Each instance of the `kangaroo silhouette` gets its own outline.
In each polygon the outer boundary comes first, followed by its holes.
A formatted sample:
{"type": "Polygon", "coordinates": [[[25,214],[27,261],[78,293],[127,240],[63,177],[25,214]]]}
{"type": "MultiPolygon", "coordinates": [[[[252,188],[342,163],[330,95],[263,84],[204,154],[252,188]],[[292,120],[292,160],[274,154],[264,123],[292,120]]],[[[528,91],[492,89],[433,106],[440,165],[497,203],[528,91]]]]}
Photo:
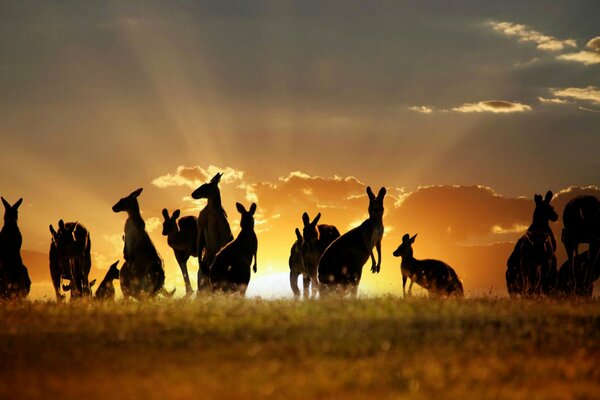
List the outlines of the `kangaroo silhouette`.
{"type": "Polygon", "coordinates": [[[198,225],[198,248],[197,253],[199,258],[198,285],[198,290],[201,291],[210,288],[209,280],[210,268],[214,261],[216,255],[225,245],[233,240],[233,236],[227,219],[227,215],[222,206],[220,192],[218,185],[223,174],[218,172],[209,182],[202,185],[192,193],[192,198],[197,199],[207,199],[207,205],[201,210],[197,221],[198,225]]]}
{"type": "Polygon", "coordinates": [[[519,295],[526,296],[549,295],[555,293],[557,276],[557,266],[555,253],[556,241],[549,225],[550,221],[556,221],[559,217],[550,203],[553,197],[552,191],[548,191],[544,199],[539,193],[534,195],[535,206],[532,223],[526,232],[517,242],[507,262],[506,280],[508,292],[513,297],[519,295]]]}
{"type": "Polygon", "coordinates": [[[297,240],[292,247],[289,260],[290,272],[290,282],[292,290],[297,298],[300,294],[297,282],[300,275],[303,275],[303,293],[305,298],[309,296],[309,290],[312,285],[312,293],[315,297],[319,285],[318,276],[318,266],[320,258],[327,247],[336,239],[341,235],[338,230],[334,225],[318,224],[322,213],[318,213],[314,220],[310,221],[309,215],[305,212],[302,216],[303,225],[303,233],[301,236],[299,231],[296,232],[297,240]],[[299,250],[299,254],[295,252],[299,250]]]}
{"type": "Polygon", "coordinates": [[[18,224],[18,209],[24,199],[20,198],[12,207],[3,197],[0,197],[5,209],[4,218],[4,224],[0,232],[0,298],[10,299],[17,298],[25,298],[29,294],[31,283],[27,269],[22,260],[21,256],[22,236],[18,224]]]}
{"type": "Polygon", "coordinates": [[[405,289],[407,279],[411,279],[408,290],[409,297],[412,293],[413,282],[427,290],[430,294],[446,296],[456,296],[461,297],[464,295],[463,286],[454,269],[447,264],[439,260],[431,259],[419,260],[414,258],[412,246],[416,238],[417,234],[410,238],[409,234],[405,234],[399,247],[393,252],[393,256],[402,258],[401,264],[401,268],[403,287],[403,296],[407,296],[405,289]]]}
{"type": "Polygon", "coordinates": [[[333,241],[321,256],[318,268],[319,291],[324,294],[336,290],[343,292],[349,291],[351,295],[356,296],[364,265],[370,257],[372,261],[371,272],[376,273],[380,272],[381,260],[381,241],[384,233],[383,218],[384,209],[383,202],[386,190],[383,186],[376,197],[369,186],[367,192],[369,199],[369,204],[368,208],[369,218],[359,226],[347,232],[333,241]],[[377,249],[378,257],[377,264],[373,253],[373,247],[377,249]]]}
{"type": "Polygon", "coordinates": [[[141,215],[137,198],[144,190],[140,188],[118,201],[112,208],[113,212],[126,212],[128,216],[124,230],[124,253],[125,263],[121,266],[120,277],[121,289],[125,298],[131,297],[142,299],[161,293],[168,296],[172,294],[167,292],[163,288],[165,277],[163,262],[145,229],[145,223],[141,215]]]}
{"type": "Polygon", "coordinates": [[[60,288],[62,279],[66,279],[70,281],[68,288],[71,292],[71,299],[91,296],[91,286],[88,279],[91,266],[91,240],[88,230],[82,225],[77,222],[70,222],[66,223],[61,219],[58,224],[59,229],[56,231],[51,224],[49,227],[52,237],[50,252],[50,273],[58,302],[64,299],[64,295],[60,293],[60,288]]]}
{"type": "Polygon", "coordinates": [[[163,236],[167,236],[167,240],[168,244],[173,250],[175,257],[180,268],[185,282],[186,290],[186,295],[191,295],[193,291],[188,273],[187,262],[190,257],[198,257],[198,227],[197,218],[193,216],[188,216],[180,218],[180,210],[175,210],[171,216],[166,208],[161,211],[164,219],[162,232],[163,236]]]}
{"type": "Polygon", "coordinates": [[[120,274],[118,268],[119,261],[115,261],[109,268],[104,278],[101,282],[95,294],[95,299],[100,301],[115,300],[115,291],[113,281],[119,279],[120,274]]]}
{"type": "Polygon", "coordinates": [[[241,216],[240,225],[241,229],[236,239],[229,243],[219,251],[210,269],[210,282],[214,291],[221,290],[225,292],[237,291],[244,297],[251,275],[251,268],[252,260],[254,259],[253,271],[257,273],[257,251],[258,243],[256,235],[254,231],[254,216],[256,209],[256,204],[252,203],[248,212],[241,203],[236,203],[236,207],[241,216]]]}
{"type": "MultiPolygon", "coordinates": [[[[589,248],[588,257],[597,255],[600,251],[600,200],[594,196],[587,195],[576,197],[570,200],[565,207],[563,214],[563,229],[561,238],[566,250],[569,262],[571,266],[571,274],[568,276],[569,282],[563,282],[563,286],[569,288],[572,294],[583,293],[587,293],[590,287],[593,287],[592,276],[592,267],[594,264],[591,259],[586,262],[582,262],[577,267],[579,244],[584,243],[589,244],[589,248]],[[583,265],[588,266],[582,271],[576,271],[583,265]]],[[[565,269],[562,279],[567,279],[566,270],[565,269]]]]}

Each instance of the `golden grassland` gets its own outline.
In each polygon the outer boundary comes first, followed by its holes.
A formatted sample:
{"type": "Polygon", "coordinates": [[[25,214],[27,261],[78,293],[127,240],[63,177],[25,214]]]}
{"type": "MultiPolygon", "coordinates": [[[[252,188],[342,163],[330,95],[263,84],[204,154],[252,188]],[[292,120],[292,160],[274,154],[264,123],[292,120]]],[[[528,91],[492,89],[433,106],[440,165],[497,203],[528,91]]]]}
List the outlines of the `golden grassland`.
{"type": "Polygon", "coordinates": [[[60,305],[50,302],[0,303],[0,398],[171,399],[197,398],[208,399],[284,398],[297,399],[505,398],[526,399],[600,398],[600,301],[573,302],[513,301],[506,299],[480,299],[450,300],[418,298],[406,300],[394,297],[348,299],[334,298],[306,301],[226,298],[218,296],[192,300],[161,300],[107,304],[85,303],[60,305]]]}

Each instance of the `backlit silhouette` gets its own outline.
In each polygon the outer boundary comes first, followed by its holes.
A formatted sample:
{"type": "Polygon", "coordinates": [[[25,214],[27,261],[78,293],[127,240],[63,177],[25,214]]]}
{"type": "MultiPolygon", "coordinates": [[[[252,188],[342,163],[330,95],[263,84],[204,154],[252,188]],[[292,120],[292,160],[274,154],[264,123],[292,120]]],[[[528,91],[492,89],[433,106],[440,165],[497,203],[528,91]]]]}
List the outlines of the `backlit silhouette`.
{"type": "Polygon", "coordinates": [[[172,248],[178,264],[182,272],[186,288],[186,295],[191,295],[193,291],[188,273],[187,262],[190,257],[198,257],[198,229],[197,218],[193,216],[188,216],[178,219],[180,215],[180,210],[175,210],[170,217],[167,209],[163,209],[162,214],[164,219],[162,232],[163,236],[167,236],[168,245],[172,248]]]}
{"type": "Polygon", "coordinates": [[[403,287],[403,296],[407,296],[405,289],[407,279],[411,279],[408,290],[409,297],[412,293],[413,282],[427,290],[431,294],[445,296],[463,296],[463,288],[462,284],[453,268],[441,261],[432,259],[419,260],[414,258],[412,246],[416,238],[416,234],[410,239],[409,234],[405,234],[399,247],[394,251],[393,256],[402,258],[401,264],[401,268],[403,287]]]}
{"type": "Polygon", "coordinates": [[[112,208],[113,212],[127,212],[128,217],[125,224],[124,233],[124,254],[125,262],[121,268],[120,275],[121,289],[125,298],[132,297],[139,299],[156,295],[160,292],[167,295],[163,288],[165,277],[163,262],[145,229],[145,223],[141,215],[137,198],[144,190],[140,188],[129,195],[119,200],[112,208]]]}
{"type": "Polygon", "coordinates": [[[319,290],[324,294],[332,290],[349,291],[354,296],[356,296],[362,273],[363,266],[370,257],[372,261],[371,272],[376,273],[380,272],[381,258],[381,241],[384,233],[383,218],[384,208],[383,201],[387,190],[382,187],[376,197],[369,186],[367,192],[369,199],[369,204],[368,208],[369,218],[359,226],[349,231],[335,240],[324,252],[319,262],[318,277],[320,284],[319,290]],[[373,253],[374,246],[379,256],[376,264],[373,253]]]}
{"type": "Polygon", "coordinates": [[[120,274],[118,268],[119,261],[117,261],[111,265],[104,278],[96,291],[95,295],[95,299],[103,301],[108,300],[115,300],[115,291],[113,281],[119,279],[120,274]]]}
{"type": "Polygon", "coordinates": [[[556,241],[549,225],[549,221],[556,221],[559,217],[550,203],[554,194],[549,190],[544,198],[539,194],[534,195],[535,207],[532,223],[526,232],[517,242],[514,249],[507,262],[506,280],[508,292],[511,296],[520,295],[526,296],[549,295],[553,293],[556,287],[557,272],[555,252],[556,246],[556,241]]]}
{"type": "Polygon", "coordinates": [[[56,231],[51,224],[49,228],[52,235],[50,251],[50,273],[54,287],[56,296],[58,301],[64,300],[64,295],[60,293],[60,289],[63,279],[69,280],[68,288],[71,292],[71,298],[90,297],[91,293],[90,286],[88,278],[91,267],[91,242],[88,230],[82,225],[76,222],[66,222],[60,220],[58,224],[59,229],[56,231]]]}
{"type": "Polygon", "coordinates": [[[571,273],[567,274],[565,270],[560,279],[564,279],[568,277],[568,281],[561,284],[564,287],[568,288],[571,294],[586,294],[593,286],[593,276],[592,267],[600,251],[600,201],[597,197],[586,195],[588,196],[579,196],[569,201],[565,207],[563,214],[563,219],[564,227],[561,238],[566,250],[569,262],[571,266],[571,273]],[[589,245],[588,260],[585,262],[580,258],[578,252],[581,243],[586,243],[589,245]]]}
{"type": "Polygon", "coordinates": [[[223,174],[218,172],[209,182],[202,185],[191,194],[194,199],[207,199],[207,205],[200,211],[198,219],[198,248],[197,253],[199,258],[198,285],[198,290],[208,289],[210,268],[219,250],[233,239],[226,213],[222,206],[218,184],[223,174]]]}
{"type": "Polygon", "coordinates": [[[24,199],[20,198],[12,207],[3,197],[1,199],[5,209],[4,218],[4,224],[0,232],[0,298],[24,298],[28,295],[31,283],[27,269],[23,263],[21,256],[22,236],[18,226],[18,209],[24,199]]]}
{"type": "Polygon", "coordinates": [[[241,230],[236,239],[226,245],[216,256],[213,264],[210,269],[210,280],[213,290],[221,290],[226,292],[237,291],[244,296],[251,276],[251,268],[252,260],[254,259],[253,271],[257,273],[257,249],[258,243],[256,235],[254,231],[254,215],[256,211],[256,204],[252,203],[248,212],[241,203],[236,203],[236,207],[241,216],[240,226],[241,230]]]}

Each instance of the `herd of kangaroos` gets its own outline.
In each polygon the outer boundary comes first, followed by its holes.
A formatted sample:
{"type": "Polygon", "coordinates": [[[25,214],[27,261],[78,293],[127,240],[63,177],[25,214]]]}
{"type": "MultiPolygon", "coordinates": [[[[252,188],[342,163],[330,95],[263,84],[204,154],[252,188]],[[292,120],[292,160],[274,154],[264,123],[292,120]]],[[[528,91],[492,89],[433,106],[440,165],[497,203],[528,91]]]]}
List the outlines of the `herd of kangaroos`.
{"type": "MultiPolygon", "coordinates": [[[[557,220],[558,216],[551,204],[553,194],[549,191],[544,198],[536,193],[533,220],[527,231],[518,241],[507,262],[506,283],[510,297],[592,296],[593,284],[600,274],[600,200],[592,196],[577,196],[567,204],[563,213],[564,226],[562,240],[569,258],[558,270],[555,254],[557,244],[549,223],[557,220]],[[583,243],[589,244],[589,250],[578,255],[578,246],[583,243]]],[[[254,231],[254,216],[257,207],[254,203],[247,209],[240,203],[235,204],[241,216],[240,231],[234,240],[222,203],[218,185],[222,174],[217,174],[191,194],[194,199],[208,199],[198,217],[190,216],[181,217],[178,209],[170,215],[166,208],[162,212],[164,219],[162,232],[173,251],[182,273],[188,296],[193,294],[187,267],[189,257],[199,258],[198,295],[209,291],[238,293],[244,296],[253,271],[257,272],[257,237],[254,231]]],[[[295,229],[296,239],[291,248],[289,260],[291,289],[297,298],[301,295],[297,279],[302,276],[304,297],[336,293],[356,296],[364,264],[371,259],[371,272],[379,273],[381,265],[381,243],[384,232],[383,223],[385,188],[381,188],[376,195],[367,187],[369,217],[359,226],[341,235],[334,225],[319,224],[321,213],[311,220],[307,212],[302,215],[303,229],[295,229]]],[[[123,264],[119,272],[117,260],[109,269],[93,296],[101,301],[115,299],[114,280],[119,279],[124,298],[146,299],[160,294],[169,297],[174,293],[164,289],[165,274],[163,262],[148,234],[139,207],[138,198],[142,192],[140,188],[117,202],[112,208],[113,212],[127,214],[124,230],[123,264]]],[[[65,292],[70,291],[71,298],[91,298],[94,281],[88,281],[91,264],[91,244],[89,231],[81,223],[60,221],[57,230],[50,224],[51,242],[49,254],[50,273],[58,302],[65,299],[65,292]]],[[[401,270],[404,296],[410,295],[414,282],[435,296],[463,296],[463,286],[454,269],[440,260],[414,258],[412,246],[417,236],[405,235],[393,255],[401,258],[401,270]],[[406,283],[410,278],[410,284],[406,293],[406,283]]],[[[21,257],[22,238],[17,222],[21,198],[13,206],[2,198],[5,209],[3,228],[0,232],[0,299],[24,299],[29,293],[31,282],[21,257]]]]}

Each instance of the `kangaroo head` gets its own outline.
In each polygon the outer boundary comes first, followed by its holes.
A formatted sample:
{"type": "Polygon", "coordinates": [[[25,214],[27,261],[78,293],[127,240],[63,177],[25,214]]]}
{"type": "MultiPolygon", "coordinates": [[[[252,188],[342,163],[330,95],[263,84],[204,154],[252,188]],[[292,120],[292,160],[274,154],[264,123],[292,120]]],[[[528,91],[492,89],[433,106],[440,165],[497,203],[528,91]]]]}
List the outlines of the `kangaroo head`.
{"type": "Polygon", "coordinates": [[[194,191],[191,195],[194,199],[210,198],[214,196],[219,193],[218,185],[223,174],[224,173],[218,173],[208,182],[203,184],[194,191]]]}
{"type": "Polygon", "coordinates": [[[417,237],[416,233],[412,238],[408,235],[410,234],[405,234],[402,239],[402,242],[397,249],[393,252],[393,256],[398,257],[412,256],[412,245],[417,237]]]}
{"type": "Polygon", "coordinates": [[[120,199],[112,208],[113,212],[117,213],[118,212],[133,210],[139,209],[139,205],[137,199],[137,198],[142,192],[144,188],[140,188],[125,197],[120,199]]]}
{"type": "Polygon", "coordinates": [[[114,262],[109,268],[108,273],[107,271],[106,277],[107,279],[114,280],[119,279],[119,272],[120,272],[117,267],[119,263],[119,261],[114,262]]]}
{"type": "Polygon", "coordinates": [[[302,216],[303,223],[304,225],[303,230],[303,234],[304,240],[309,241],[315,241],[319,239],[319,233],[317,227],[317,225],[321,217],[321,213],[318,213],[311,223],[309,216],[305,211],[302,216]]]}
{"type": "Polygon", "coordinates": [[[177,232],[177,220],[181,214],[179,209],[175,210],[170,217],[168,211],[166,208],[162,210],[162,214],[164,219],[162,233],[163,236],[168,236],[172,232],[177,232]]]}
{"type": "Polygon", "coordinates": [[[236,207],[238,211],[241,215],[240,227],[243,229],[248,229],[252,230],[254,227],[254,216],[256,209],[256,204],[252,203],[248,212],[241,203],[236,203],[236,207]]]}
{"type": "Polygon", "coordinates": [[[5,223],[6,222],[14,222],[16,223],[18,219],[18,209],[21,204],[23,200],[21,197],[15,204],[11,206],[2,196],[1,199],[5,209],[4,218],[5,223]]]}
{"type": "Polygon", "coordinates": [[[380,218],[383,216],[384,210],[383,200],[387,190],[383,187],[380,189],[377,196],[374,195],[370,187],[367,187],[366,191],[368,195],[369,199],[369,204],[368,208],[369,216],[372,218],[380,218]]]}
{"type": "Polygon", "coordinates": [[[547,191],[545,198],[542,198],[542,195],[536,194],[534,195],[534,199],[536,207],[533,214],[533,222],[536,224],[547,225],[549,221],[557,221],[558,215],[550,203],[553,197],[552,191],[547,191]]]}

